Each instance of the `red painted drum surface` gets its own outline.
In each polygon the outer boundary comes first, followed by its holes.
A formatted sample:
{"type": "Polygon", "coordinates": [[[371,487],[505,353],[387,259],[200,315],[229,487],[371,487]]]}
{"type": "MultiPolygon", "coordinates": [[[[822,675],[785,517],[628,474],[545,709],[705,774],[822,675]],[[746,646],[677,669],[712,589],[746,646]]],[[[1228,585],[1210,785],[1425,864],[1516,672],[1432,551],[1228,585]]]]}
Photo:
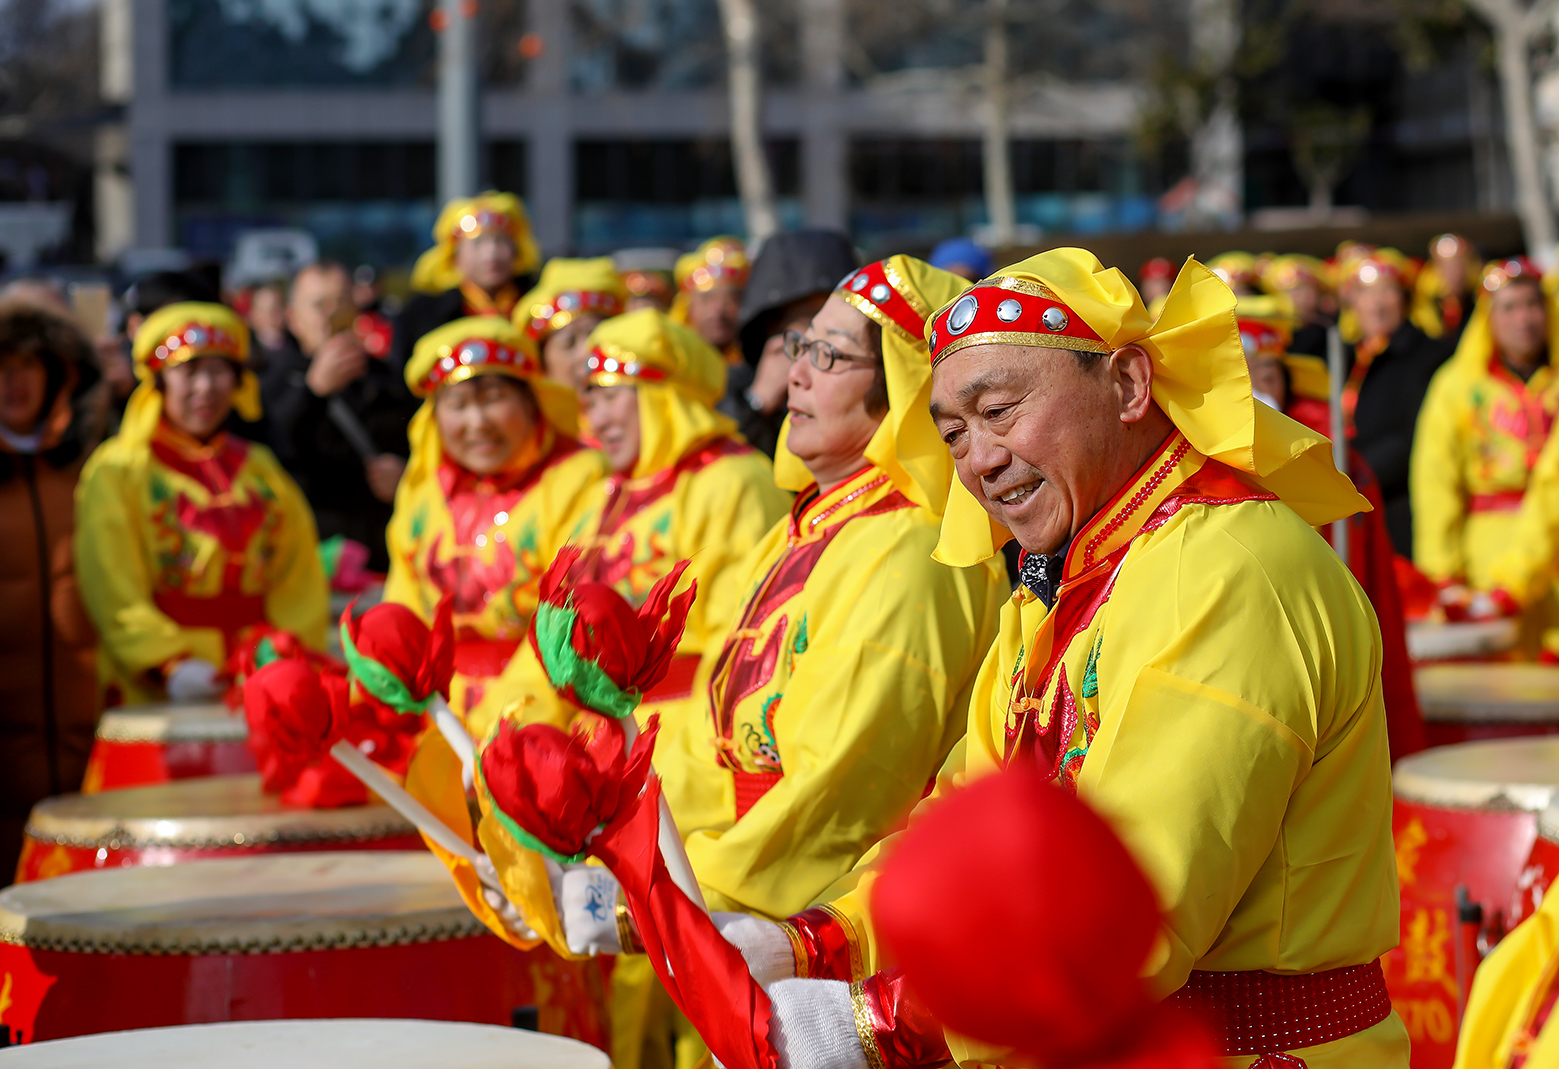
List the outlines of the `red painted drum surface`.
{"type": "Polygon", "coordinates": [[[1410,660],[1421,663],[1452,661],[1486,661],[1497,658],[1511,650],[1518,644],[1520,636],[1519,622],[1509,619],[1483,621],[1449,622],[1418,621],[1407,624],[1406,639],[1410,660]]]}
{"type": "Polygon", "coordinates": [[[204,858],[284,852],[335,850],[414,850],[424,848],[420,836],[406,820],[386,805],[369,805],[327,809],[294,808],[261,791],[259,774],[202,778],[98,793],[60,796],[38,803],[29,816],[15,882],[22,883],[84,870],[179,863],[204,858]]]}
{"type": "MultiPolygon", "coordinates": [[[[4,1024],[25,1043],[110,1031],[229,1021],[292,1018],[415,1018],[507,1025],[518,1007],[537,1006],[541,1031],[571,1036],[605,1049],[608,1036],[602,970],[597,962],[566,962],[547,948],[522,953],[489,933],[465,908],[443,865],[428,852],[356,852],[277,855],[198,861],[183,865],[80,873],[0,890],[0,974],[8,978],[4,1024]]],[[[348,1058],[342,1066],[373,1064],[348,1058]]]]}
{"type": "Polygon", "coordinates": [[[246,744],[247,726],[241,713],[233,713],[220,703],[189,704],[150,704],[107,709],[100,720],[82,787],[84,793],[206,776],[252,772],[257,766],[246,744]]]}
{"type": "Polygon", "coordinates": [[[1427,740],[1432,747],[1480,739],[1559,734],[1559,666],[1508,662],[1422,665],[1414,670],[1414,683],[1425,723],[1427,740]]]}
{"type": "Polygon", "coordinates": [[[1525,865],[1520,873],[1510,907],[1506,927],[1508,931],[1535,913],[1559,873],[1559,804],[1553,804],[1539,816],[1537,835],[1525,865]]]}
{"type": "MultiPolygon", "coordinates": [[[[1471,742],[1428,750],[1399,760],[1393,774],[1395,798],[1393,830],[1401,894],[1401,944],[1382,959],[1394,1007],[1405,1022],[1413,1042],[1412,1069],[1447,1069],[1452,1065],[1458,1028],[1457,919],[1454,888],[1463,884],[1491,921],[1504,916],[1536,837],[1538,816],[1559,792],[1559,739],[1525,738],[1471,742]]],[[[1463,964],[1467,980],[1476,961],[1463,964]]]]}
{"type": "Polygon", "coordinates": [[[241,1022],[149,1029],[42,1042],[5,1051],[6,1069],[81,1069],[113,1066],[119,1069],[428,1069],[445,1066],[476,1069],[610,1069],[609,1059],[602,1051],[573,1040],[506,1027],[421,1020],[345,1019],[335,1020],[241,1022]]]}

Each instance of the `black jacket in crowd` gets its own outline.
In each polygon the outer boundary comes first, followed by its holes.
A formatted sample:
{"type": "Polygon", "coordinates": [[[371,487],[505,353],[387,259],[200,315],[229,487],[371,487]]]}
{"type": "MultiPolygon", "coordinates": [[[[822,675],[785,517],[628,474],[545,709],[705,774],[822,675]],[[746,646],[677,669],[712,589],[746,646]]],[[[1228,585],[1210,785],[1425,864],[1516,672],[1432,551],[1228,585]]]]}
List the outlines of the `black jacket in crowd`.
{"type": "Polygon", "coordinates": [[[392,339],[386,362],[397,376],[402,376],[417,341],[428,332],[465,315],[465,303],[459,287],[437,294],[417,294],[409,298],[394,321],[392,339]]]}
{"type": "MultiPolygon", "coordinates": [[[[1354,414],[1354,446],[1374,470],[1385,505],[1385,519],[1395,552],[1410,558],[1412,554],[1412,529],[1409,490],[1409,464],[1418,413],[1433,375],[1453,350],[1444,340],[1431,339],[1411,323],[1406,322],[1394,333],[1386,349],[1376,355],[1362,381],[1354,414]]],[[[1343,356],[1350,374],[1354,363],[1354,347],[1348,345],[1343,356]]]]}
{"type": "MultiPolygon", "coordinates": [[[[276,454],[300,485],[314,512],[321,540],[340,535],[363,543],[370,551],[370,568],[381,572],[389,569],[385,533],[393,505],[378,501],[369,490],[362,457],[329,412],[329,399],[314,395],[305,380],[310,360],[294,345],[275,352],[262,380],[263,401],[276,454]]],[[[407,427],[419,404],[387,361],[369,357],[367,372],[336,394],[365,429],[379,453],[408,456],[407,427]]]]}

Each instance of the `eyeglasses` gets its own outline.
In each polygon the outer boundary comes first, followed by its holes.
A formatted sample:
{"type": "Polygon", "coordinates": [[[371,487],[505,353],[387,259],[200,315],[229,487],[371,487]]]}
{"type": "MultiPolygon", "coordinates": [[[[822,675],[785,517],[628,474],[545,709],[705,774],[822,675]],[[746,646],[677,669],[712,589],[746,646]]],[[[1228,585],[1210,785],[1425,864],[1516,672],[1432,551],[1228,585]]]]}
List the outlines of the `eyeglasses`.
{"type": "Polygon", "coordinates": [[[809,339],[802,333],[794,329],[785,329],[783,336],[784,353],[792,362],[805,355],[815,369],[826,373],[834,370],[836,364],[860,367],[873,367],[876,361],[866,357],[844,354],[826,341],[809,339]]]}

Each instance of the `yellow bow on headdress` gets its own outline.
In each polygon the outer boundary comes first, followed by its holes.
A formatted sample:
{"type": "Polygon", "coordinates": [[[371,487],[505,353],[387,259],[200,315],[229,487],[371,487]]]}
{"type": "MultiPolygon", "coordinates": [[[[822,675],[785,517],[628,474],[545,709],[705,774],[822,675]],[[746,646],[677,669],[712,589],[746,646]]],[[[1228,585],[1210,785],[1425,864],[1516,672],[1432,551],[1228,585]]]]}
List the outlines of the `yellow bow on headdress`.
{"type": "Polygon", "coordinates": [[[258,379],[247,366],[250,343],[249,328],[237,314],[225,305],[199,302],[181,302],[163,307],[146,318],[137,333],[132,348],[134,371],[139,382],[127,403],[118,436],[142,442],[149,441],[163,413],[163,396],[155,381],[157,373],[200,357],[215,356],[225,358],[239,367],[239,383],[232,399],[233,408],[243,419],[253,422],[262,416],[258,379]]]}
{"type": "Polygon", "coordinates": [[[455,320],[424,335],[416,344],[405,368],[405,380],[414,395],[425,399],[408,426],[410,453],[403,480],[408,486],[436,476],[442,457],[442,446],[434,416],[436,395],[444,388],[479,375],[500,374],[520,380],[530,387],[543,421],[556,433],[572,439],[578,434],[578,406],[575,392],[543,376],[535,343],[507,321],[493,316],[474,316],[455,320]]]}
{"type": "MultiPolygon", "coordinates": [[[[923,329],[933,312],[969,287],[969,281],[914,258],[899,255],[866,266],[846,277],[833,292],[881,327],[882,353],[890,409],[866,447],[865,458],[884,471],[896,488],[917,505],[940,517],[947,504],[948,487],[955,478],[951,456],[929,415],[931,363],[923,329]]],[[[776,483],[784,489],[801,491],[814,482],[808,470],[786,445],[790,424],[788,416],[781,430],[774,466],[776,483]]]]}
{"type": "Polygon", "coordinates": [[[515,245],[513,272],[516,276],[528,274],[539,266],[540,256],[523,203],[513,194],[488,191],[471,198],[457,198],[446,205],[436,220],[432,233],[435,244],[420,256],[414,265],[410,280],[411,289],[425,293],[440,293],[459,286],[464,277],[455,265],[455,248],[460,240],[496,230],[506,233],[515,245]]]}
{"type": "Polygon", "coordinates": [[[646,308],[603,322],[589,337],[588,383],[601,386],[630,385],[637,388],[640,423],[640,447],[632,478],[651,476],[672,467],[690,450],[715,438],[737,437],[736,423],[714,409],[725,392],[727,368],[719,353],[691,328],[674,322],[658,309],[646,308]]]}
{"type": "Polygon", "coordinates": [[[549,335],[567,325],[580,315],[593,314],[605,319],[618,315],[623,311],[627,296],[626,287],[611,258],[569,259],[555,257],[546,262],[536,286],[519,301],[514,310],[515,325],[540,344],[549,335]]]}
{"type": "MultiPolygon", "coordinates": [[[[1217,276],[1193,258],[1186,260],[1156,322],[1150,319],[1136,290],[1118,269],[1105,269],[1095,255],[1082,249],[1064,248],[1047,251],[1006,269],[971,288],[978,317],[1016,292],[1047,291],[1066,313],[1050,320],[1073,333],[1098,339],[1095,351],[1112,352],[1132,343],[1141,346],[1152,358],[1152,398],[1196,450],[1245,474],[1255,484],[1280,498],[1314,527],[1369,509],[1368,503],[1333,464],[1330,441],[1254,399],[1238,329],[1235,296],[1217,276]],[[1067,323],[1071,315],[1081,319],[1086,331],[1067,323]]],[[[959,480],[953,480],[935,559],[954,566],[969,566],[990,557],[1013,536],[996,523],[959,480]]],[[[960,331],[955,343],[944,337],[935,354],[982,344],[1057,346],[1054,334],[1003,332],[978,333],[979,317],[971,334],[960,331]]],[[[942,309],[927,326],[929,330],[947,329],[942,309]]],[[[1062,347],[1081,347],[1070,336],[1062,347]]]]}

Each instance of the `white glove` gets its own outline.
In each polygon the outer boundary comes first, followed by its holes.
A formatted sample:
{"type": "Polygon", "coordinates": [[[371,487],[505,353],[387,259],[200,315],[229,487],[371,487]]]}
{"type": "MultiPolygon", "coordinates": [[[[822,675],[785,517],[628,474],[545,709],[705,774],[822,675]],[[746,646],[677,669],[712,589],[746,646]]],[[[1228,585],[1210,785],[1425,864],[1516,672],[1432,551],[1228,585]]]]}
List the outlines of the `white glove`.
{"type": "Polygon", "coordinates": [[[848,983],[834,980],[786,979],[766,987],[772,1006],[770,1038],[777,1052],[780,1069],[869,1069],[857,1029],[848,983]]]}
{"type": "Polygon", "coordinates": [[[580,865],[564,869],[560,890],[556,891],[558,911],[570,951],[579,955],[617,954],[622,952],[617,925],[616,909],[619,887],[618,882],[606,868],[598,866],[580,865]]]}
{"type": "Polygon", "coordinates": [[[480,853],[474,863],[474,867],[483,885],[483,897],[487,903],[498,915],[507,929],[522,940],[535,941],[540,939],[540,935],[526,923],[521,913],[503,892],[501,881],[488,855],[480,853]]]}
{"type": "Polygon", "coordinates": [[[795,977],[795,955],[789,938],[779,925],[745,913],[713,912],[711,917],[720,934],[740,951],[754,979],[763,987],[776,981],[795,977]]]}
{"type": "Polygon", "coordinates": [[[177,664],[168,675],[166,689],[169,701],[182,703],[212,700],[220,696],[223,689],[217,679],[219,669],[208,661],[197,658],[188,658],[177,664]]]}

